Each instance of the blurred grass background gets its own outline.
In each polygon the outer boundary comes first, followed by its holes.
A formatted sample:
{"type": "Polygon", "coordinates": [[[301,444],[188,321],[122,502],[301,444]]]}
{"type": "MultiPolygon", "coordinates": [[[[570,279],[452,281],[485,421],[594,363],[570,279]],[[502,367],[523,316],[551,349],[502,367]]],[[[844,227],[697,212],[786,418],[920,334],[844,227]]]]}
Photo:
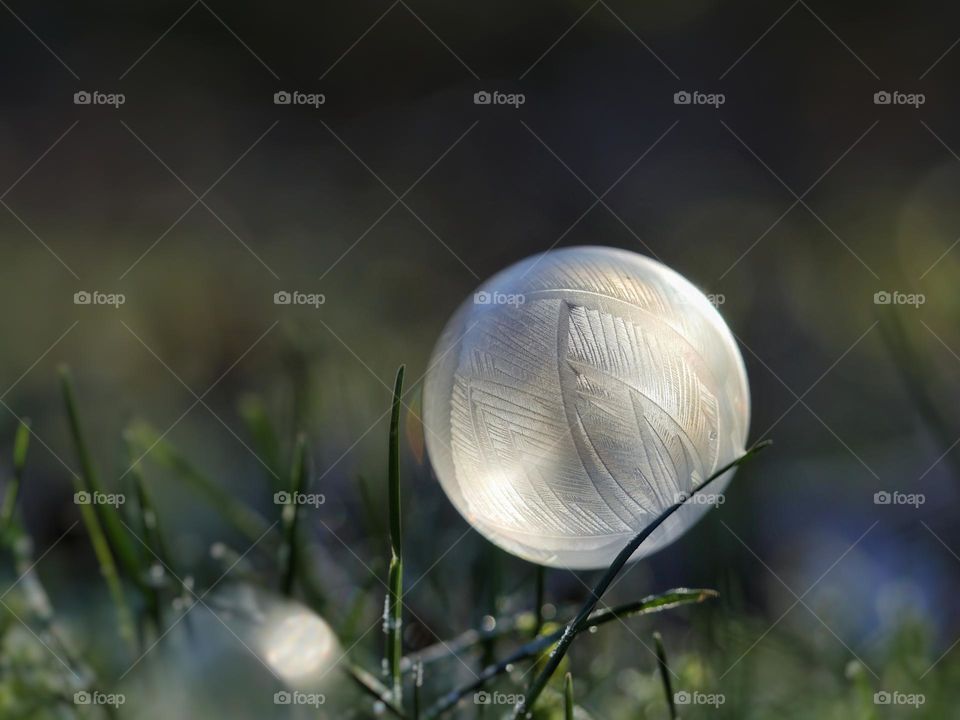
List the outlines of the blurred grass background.
{"type": "MultiPolygon", "coordinates": [[[[720,687],[729,701],[715,713],[727,717],[886,717],[860,690],[921,688],[929,702],[912,716],[945,717],[955,703],[959,531],[951,520],[960,480],[956,473],[959,251],[957,54],[942,55],[960,35],[960,12],[931,3],[790,4],[694,2],[682,6],[568,2],[455,6],[427,3],[274,4],[264,7],[155,2],[133,6],[11,3],[0,15],[1,166],[0,301],[3,457],[9,457],[18,415],[31,417],[36,438],[21,503],[39,554],[78,519],[68,467],[77,469],[57,389],[55,366],[68,361],[74,372],[94,453],[108,486],[128,467],[121,431],[135,418],[150,422],[197,465],[246,502],[270,512],[271,478],[237,438],[251,445],[240,407],[258,396],[287,444],[301,427],[309,436],[316,488],[328,498],[318,522],[307,523],[316,564],[341,629],[359,589],[370,589],[356,611],[364,629],[381,613],[382,590],[363,565],[386,577],[385,444],[393,371],[404,362],[414,388],[442,324],[481,278],[553,244],[609,244],[655,255],[724,301],[721,311],[742,343],[753,395],[753,438],[770,431],[777,445],[742,471],[724,505],[675,545],[631,570],[609,598],[611,605],[679,585],[718,588],[721,600],[630,625],[645,643],[655,623],[686,686],[720,687]],[[900,370],[874,323],[897,313],[911,349],[900,370]],[[883,89],[926,94],[920,109],[874,105],[873,93],[883,89]],[[321,109],[273,105],[274,91],[325,92],[321,109]],[[521,109],[473,105],[479,89],[525,93],[521,109]],[[121,109],[73,105],[74,91],[124,92],[121,109]],[[274,291],[323,292],[321,309],[275,306],[274,291]],[[724,92],[722,108],[675,106],[674,91],[724,92]],[[77,290],[125,293],[120,309],[73,305],[77,290]],[[924,492],[922,508],[875,506],[875,491],[924,492]],[[874,292],[924,293],[921,308],[874,306],[874,292]],[[195,199],[163,163],[199,196],[243,155],[208,195],[153,246],[195,199]],[[365,509],[357,480],[362,475],[373,499],[365,509]],[[375,223],[407,188],[429,170],[407,197],[375,223]],[[934,424],[910,382],[936,411],[934,424]],[[601,203],[577,220],[632,165],[601,203]]],[[[410,414],[404,452],[406,577],[416,583],[404,639],[414,649],[533,602],[534,568],[497,551],[467,528],[431,478],[410,414]]],[[[572,657],[579,701],[598,718],[666,717],[653,655],[629,634],[602,632],[577,642],[572,657]]],[[[211,543],[243,544],[199,498],[149,462],[148,474],[176,559],[202,585],[219,574],[211,543]]],[[[78,525],[38,567],[58,608],[78,634],[112,620],[89,543],[78,525]]],[[[546,597],[555,604],[580,601],[591,578],[550,571],[546,597]]],[[[96,657],[115,653],[116,639],[99,633],[86,639],[96,657]]],[[[376,632],[355,649],[374,668],[382,649],[376,632]]]]}

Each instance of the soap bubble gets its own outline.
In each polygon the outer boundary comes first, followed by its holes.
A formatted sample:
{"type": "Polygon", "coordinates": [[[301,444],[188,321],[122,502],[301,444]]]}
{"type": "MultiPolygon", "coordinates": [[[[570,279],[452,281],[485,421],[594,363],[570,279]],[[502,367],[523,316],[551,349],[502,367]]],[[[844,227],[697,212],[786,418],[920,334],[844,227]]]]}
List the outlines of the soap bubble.
{"type": "Polygon", "coordinates": [[[121,719],[158,720],[173,717],[217,717],[333,720],[345,717],[344,708],[359,700],[340,672],[343,650],[330,626],[310,609],[293,600],[246,584],[236,584],[215,590],[200,603],[191,597],[186,615],[174,619],[156,644],[147,645],[146,652],[125,674],[119,688],[126,700],[118,715],[121,719]]]}
{"type": "MultiPolygon", "coordinates": [[[[599,247],[574,247],[530,257],[493,276],[463,303],[448,323],[434,349],[424,388],[424,422],[428,454],[443,488],[459,512],[483,535],[508,552],[544,565],[584,569],[607,566],[634,535],[714,472],[743,454],[749,423],[749,389],[742,358],[730,331],[706,296],[680,275],[654,260],[626,251],[599,247]]],[[[707,503],[689,502],[652,533],[632,559],[652,553],[675,540],[710,508],[707,503]]],[[[733,475],[732,469],[714,482],[710,492],[721,493],[733,475]]]]}

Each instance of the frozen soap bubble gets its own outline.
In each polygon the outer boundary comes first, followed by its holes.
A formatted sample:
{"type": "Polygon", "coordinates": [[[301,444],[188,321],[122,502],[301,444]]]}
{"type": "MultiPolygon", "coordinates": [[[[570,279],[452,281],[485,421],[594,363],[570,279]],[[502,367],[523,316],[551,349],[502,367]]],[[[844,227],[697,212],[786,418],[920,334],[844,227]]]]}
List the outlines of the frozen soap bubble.
{"type": "Polygon", "coordinates": [[[344,682],[341,665],[343,650],[331,627],[310,609],[293,600],[243,583],[218,587],[200,603],[190,598],[185,616],[168,618],[168,628],[123,678],[120,689],[126,699],[118,714],[119,720],[166,720],[170,718],[270,718],[274,720],[341,720],[347,716],[347,708],[362,701],[351,684],[344,682]]]}
{"type": "MultiPolygon", "coordinates": [[[[434,348],[424,390],[424,421],[428,453],[443,488],[459,512],[483,535],[508,552],[544,565],[585,569],[609,565],[626,543],[671,504],[743,452],[749,425],[749,389],[742,358],[727,325],[704,294],[676,272],[649,258],[622,250],[600,247],[576,247],[541,254],[516,263],[488,280],[455,312],[434,348]]],[[[648,555],[675,540],[705,513],[709,505],[691,502],[675,513],[649,537],[632,559],[648,555]]],[[[712,484],[711,492],[720,493],[733,475],[732,469],[712,484]]]]}

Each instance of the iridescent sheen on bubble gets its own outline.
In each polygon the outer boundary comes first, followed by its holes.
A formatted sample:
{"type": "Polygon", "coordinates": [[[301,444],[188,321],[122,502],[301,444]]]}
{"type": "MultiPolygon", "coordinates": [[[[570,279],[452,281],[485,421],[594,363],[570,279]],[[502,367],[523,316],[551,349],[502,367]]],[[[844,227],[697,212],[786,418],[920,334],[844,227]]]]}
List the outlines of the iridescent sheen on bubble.
{"type": "MultiPolygon", "coordinates": [[[[749,424],[749,388],[741,356],[727,325],[704,294],[676,272],[647,257],[607,247],[575,247],[538,255],[516,263],[484,283],[454,314],[434,348],[424,390],[424,423],[428,454],[443,488],[459,512],[481,533],[504,550],[534,562],[558,567],[591,568],[608,565],[627,542],[669,505],[743,452],[749,424]]],[[[675,540],[707,511],[708,505],[689,503],[655,531],[633,558],[647,555],[675,540]]],[[[714,482],[711,492],[720,493],[732,477],[732,470],[714,482]]]]}

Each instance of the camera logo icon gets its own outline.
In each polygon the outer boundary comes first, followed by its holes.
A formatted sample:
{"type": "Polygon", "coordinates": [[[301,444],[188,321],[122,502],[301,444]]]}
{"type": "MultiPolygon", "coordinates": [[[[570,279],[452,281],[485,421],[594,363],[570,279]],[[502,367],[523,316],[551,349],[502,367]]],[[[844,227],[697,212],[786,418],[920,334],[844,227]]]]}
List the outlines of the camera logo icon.
{"type": "Polygon", "coordinates": [[[79,291],[74,294],[74,304],[79,305],[87,305],[91,304],[92,300],[92,296],[90,292],[86,291],[79,291]]]}
{"type": "Polygon", "coordinates": [[[492,91],[483,90],[475,92],[473,98],[474,105],[508,106],[517,109],[526,103],[526,95],[522,93],[518,93],[504,92],[496,89],[492,91]]]}
{"type": "Polygon", "coordinates": [[[292,302],[292,293],[285,291],[279,291],[274,294],[274,304],[279,305],[290,305],[292,302]]]}
{"type": "Polygon", "coordinates": [[[491,697],[489,692],[483,691],[479,691],[474,694],[474,703],[478,705],[487,705],[491,703],[491,697]]]}
{"type": "Polygon", "coordinates": [[[874,504],[879,505],[887,505],[891,504],[892,500],[892,496],[890,492],[886,491],[879,491],[874,494],[874,504]]]}
{"type": "Polygon", "coordinates": [[[79,491],[74,493],[74,503],[78,505],[90,505],[92,502],[92,497],[90,493],[86,491],[79,491]]]}
{"type": "Polygon", "coordinates": [[[292,694],[287,691],[279,691],[274,694],[274,704],[279,705],[290,705],[292,702],[292,694]]]}
{"type": "Polygon", "coordinates": [[[73,101],[75,105],[106,105],[118,108],[125,103],[126,99],[124,93],[110,93],[97,90],[91,91],[82,90],[73,93],[73,101]]]}
{"type": "Polygon", "coordinates": [[[90,705],[92,701],[92,697],[90,692],[85,691],[77,691],[74,695],[74,703],[77,705],[90,705]]]}
{"type": "Polygon", "coordinates": [[[274,504],[279,505],[286,505],[290,504],[293,499],[290,492],[284,491],[279,491],[274,494],[274,504]]]}
{"type": "Polygon", "coordinates": [[[684,90],[674,93],[673,99],[675,105],[687,105],[691,104],[692,100],[692,96],[690,92],[684,90]]]}
{"type": "Polygon", "coordinates": [[[288,105],[292,103],[292,96],[290,92],[286,91],[278,91],[273,95],[274,104],[279,105],[288,105]]]}
{"type": "Polygon", "coordinates": [[[881,705],[887,705],[891,704],[892,697],[890,692],[885,691],[879,691],[874,694],[874,704],[881,705]]]}
{"type": "Polygon", "coordinates": [[[487,305],[491,304],[492,300],[491,293],[485,291],[481,291],[474,294],[474,303],[478,305],[487,305]]]}
{"type": "Polygon", "coordinates": [[[690,693],[686,691],[679,691],[674,694],[674,703],[677,705],[689,705],[692,699],[690,693]]]}
{"type": "Polygon", "coordinates": [[[879,291],[874,294],[874,304],[881,305],[886,305],[891,304],[892,296],[890,292],[886,291],[879,291]]]}
{"type": "Polygon", "coordinates": [[[926,96],[922,93],[914,93],[898,90],[890,91],[883,90],[873,93],[874,105],[910,106],[917,109],[926,102],[926,96]]]}

